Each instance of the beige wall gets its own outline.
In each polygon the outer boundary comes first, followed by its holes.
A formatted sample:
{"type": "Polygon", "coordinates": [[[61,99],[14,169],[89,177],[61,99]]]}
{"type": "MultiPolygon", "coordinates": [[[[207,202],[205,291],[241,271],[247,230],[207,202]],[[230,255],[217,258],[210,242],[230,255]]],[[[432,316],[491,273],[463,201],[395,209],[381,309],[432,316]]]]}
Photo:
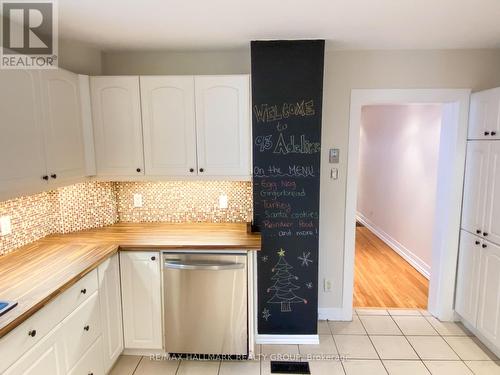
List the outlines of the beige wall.
{"type": "MultiPolygon", "coordinates": [[[[342,293],[344,238],[344,222],[346,191],[346,170],[350,97],[351,88],[470,88],[477,90],[500,86],[500,50],[462,50],[428,51],[330,51],[326,53],[323,122],[323,135],[320,232],[320,282],[319,305],[323,308],[341,307],[342,293]],[[329,179],[328,150],[331,146],[340,148],[340,178],[334,182],[329,179]],[[333,291],[325,294],[321,288],[323,278],[328,278],[332,281],[333,291]]],[[[149,52],[103,53],[103,73],[107,75],[118,74],[213,74],[248,73],[250,69],[250,55],[248,51],[237,51],[233,52],[205,52],[187,53],[149,52]]]]}
{"type": "Polygon", "coordinates": [[[80,42],[61,39],[59,41],[59,67],[63,68],[78,74],[95,75],[101,74],[102,70],[102,58],[100,50],[80,42]]]}

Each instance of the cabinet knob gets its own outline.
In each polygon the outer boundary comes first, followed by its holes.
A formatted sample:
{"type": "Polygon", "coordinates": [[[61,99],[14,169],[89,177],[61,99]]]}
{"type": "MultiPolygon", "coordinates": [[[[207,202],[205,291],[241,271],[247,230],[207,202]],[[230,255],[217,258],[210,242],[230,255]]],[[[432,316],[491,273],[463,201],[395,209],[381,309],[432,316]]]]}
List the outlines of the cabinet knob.
{"type": "Polygon", "coordinates": [[[46,181],[50,180],[49,179],[49,176],[48,175],[44,175],[43,177],[42,175],[42,179],[46,181]]]}
{"type": "Polygon", "coordinates": [[[486,248],[487,246],[488,245],[484,244],[483,243],[482,248],[486,248]]]}
{"type": "Polygon", "coordinates": [[[36,330],[30,330],[28,333],[29,336],[34,337],[36,336],[37,332],[36,330]]]}
{"type": "Polygon", "coordinates": [[[480,244],[480,241],[475,241],[475,244],[478,245],[480,244]]]}
{"type": "Polygon", "coordinates": [[[53,179],[56,179],[57,177],[57,175],[56,174],[52,174],[49,176],[53,179]]]}
{"type": "Polygon", "coordinates": [[[190,168],[189,170],[192,174],[194,172],[194,168],[190,168]]]}
{"type": "Polygon", "coordinates": [[[141,172],[141,168],[137,168],[136,170],[139,174],[141,172]]]}
{"type": "Polygon", "coordinates": [[[491,134],[491,136],[495,136],[496,135],[496,131],[492,131],[491,134]]]}
{"type": "Polygon", "coordinates": [[[86,288],[83,288],[81,291],[82,294],[86,294],[87,291],[86,288]]]}
{"type": "Polygon", "coordinates": [[[154,257],[153,255],[151,258],[152,261],[155,261],[156,259],[155,255],[154,257]]]}
{"type": "Polygon", "coordinates": [[[89,331],[90,327],[91,326],[87,325],[85,327],[84,325],[84,330],[87,331],[89,331]]]}
{"type": "Polygon", "coordinates": [[[484,133],[485,137],[486,136],[490,135],[490,132],[486,131],[484,133]]]}
{"type": "Polygon", "coordinates": [[[477,229],[476,232],[477,234],[481,234],[483,232],[479,229],[477,229]]]}
{"type": "Polygon", "coordinates": [[[488,236],[488,233],[487,232],[483,232],[483,236],[486,236],[484,237],[488,236]]]}
{"type": "Polygon", "coordinates": [[[199,169],[200,172],[204,172],[204,169],[202,168],[199,169]]]}

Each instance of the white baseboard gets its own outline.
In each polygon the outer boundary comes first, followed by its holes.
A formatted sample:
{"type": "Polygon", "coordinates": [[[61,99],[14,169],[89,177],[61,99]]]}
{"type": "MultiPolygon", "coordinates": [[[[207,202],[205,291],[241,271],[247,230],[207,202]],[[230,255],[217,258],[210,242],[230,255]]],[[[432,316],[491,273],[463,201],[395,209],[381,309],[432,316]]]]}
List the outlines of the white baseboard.
{"type": "Polygon", "coordinates": [[[476,329],[473,325],[469,324],[469,322],[464,319],[461,320],[466,329],[467,329],[473,333],[482,343],[498,357],[500,357],[500,347],[498,347],[492,343],[492,342],[485,338],[483,334],[476,329]]]}
{"type": "Polygon", "coordinates": [[[146,356],[159,355],[164,355],[167,353],[162,349],[135,349],[125,348],[122,353],[124,355],[146,356]]]}
{"type": "Polygon", "coordinates": [[[257,334],[255,338],[255,343],[258,344],[315,344],[315,345],[319,344],[319,335],[283,335],[261,334],[257,334]]]}
{"type": "Polygon", "coordinates": [[[402,257],[420,273],[429,280],[430,278],[431,267],[416,255],[393,238],[388,234],[374,224],[368,219],[364,216],[361,213],[357,212],[357,220],[365,226],[397,253],[402,257]]]}
{"type": "Polygon", "coordinates": [[[318,319],[321,320],[344,321],[351,321],[352,319],[352,308],[350,313],[342,308],[319,308],[318,311],[318,319]]]}

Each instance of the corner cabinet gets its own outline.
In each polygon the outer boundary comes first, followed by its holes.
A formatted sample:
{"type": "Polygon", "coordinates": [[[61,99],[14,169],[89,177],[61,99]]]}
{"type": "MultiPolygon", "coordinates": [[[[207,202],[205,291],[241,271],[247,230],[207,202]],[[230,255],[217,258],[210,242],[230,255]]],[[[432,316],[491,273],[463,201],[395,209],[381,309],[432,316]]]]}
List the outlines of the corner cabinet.
{"type": "Polygon", "coordinates": [[[160,256],[159,252],[131,251],[121,251],[120,255],[122,294],[124,341],[125,349],[161,349],[163,345],[162,315],[161,300],[161,287],[160,256]]]}
{"type": "Polygon", "coordinates": [[[0,145],[0,200],[41,191],[63,183],[80,181],[87,175],[84,134],[81,101],[81,83],[78,75],[64,70],[63,69],[45,71],[9,70],[0,71],[0,111],[2,115],[0,145]]]}
{"type": "Polygon", "coordinates": [[[496,89],[487,90],[471,94],[470,110],[469,129],[468,138],[472,140],[483,139],[500,139],[500,88],[494,88],[496,89]]]}
{"type": "Polygon", "coordinates": [[[92,106],[97,175],[102,176],[121,176],[144,175],[143,145],[139,85],[139,77],[130,76],[122,77],[109,76],[111,77],[91,77],[90,81],[91,87],[92,106]]]}
{"type": "Polygon", "coordinates": [[[198,173],[207,175],[216,176],[232,175],[237,176],[250,176],[250,121],[249,76],[245,75],[237,76],[195,76],[195,86],[197,133],[198,173]]]}
{"type": "Polygon", "coordinates": [[[99,266],[97,271],[98,275],[99,294],[101,310],[102,338],[102,347],[104,370],[107,374],[122,352],[124,347],[123,339],[122,314],[119,256],[115,255],[99,266]]]}

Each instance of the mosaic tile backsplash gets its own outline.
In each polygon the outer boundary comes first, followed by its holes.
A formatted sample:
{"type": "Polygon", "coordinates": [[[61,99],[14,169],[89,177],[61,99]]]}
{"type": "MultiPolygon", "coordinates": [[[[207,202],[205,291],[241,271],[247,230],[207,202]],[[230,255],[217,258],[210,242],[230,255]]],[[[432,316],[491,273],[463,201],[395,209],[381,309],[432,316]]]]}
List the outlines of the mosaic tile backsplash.
{"type": "Polygon", "coordinates": [[[118,222],[245,222],[252,220],[252,182],[228,181],[168,181],[165,182],[85,182],[30,196],[22,197],[0,203],[0,216],[11,215],[12,225],[12,234],[0,238],[0,256],[17,248],[53,233],[66,233],[109,225],[118,222]],[[143,195],[143,207],[133,208],[133,196],[136,192],[143,195]],[[218,204],[220,195],[228,195],[228,209],[220,209],[218,204]]]}
{"type": "Polygon", "coordinates": [[[221,181],[169,181],[167,182],[134,182],[118,183],[116,186],[119,220],[123,222],[245,222],[252,220],[252,186],[250,182],[221,181]],[[133,193],[143,194],[143,208],[133,208],[133,193]],[[228,209],[219,208],[219,195],[228,195],[228,209]]]}

